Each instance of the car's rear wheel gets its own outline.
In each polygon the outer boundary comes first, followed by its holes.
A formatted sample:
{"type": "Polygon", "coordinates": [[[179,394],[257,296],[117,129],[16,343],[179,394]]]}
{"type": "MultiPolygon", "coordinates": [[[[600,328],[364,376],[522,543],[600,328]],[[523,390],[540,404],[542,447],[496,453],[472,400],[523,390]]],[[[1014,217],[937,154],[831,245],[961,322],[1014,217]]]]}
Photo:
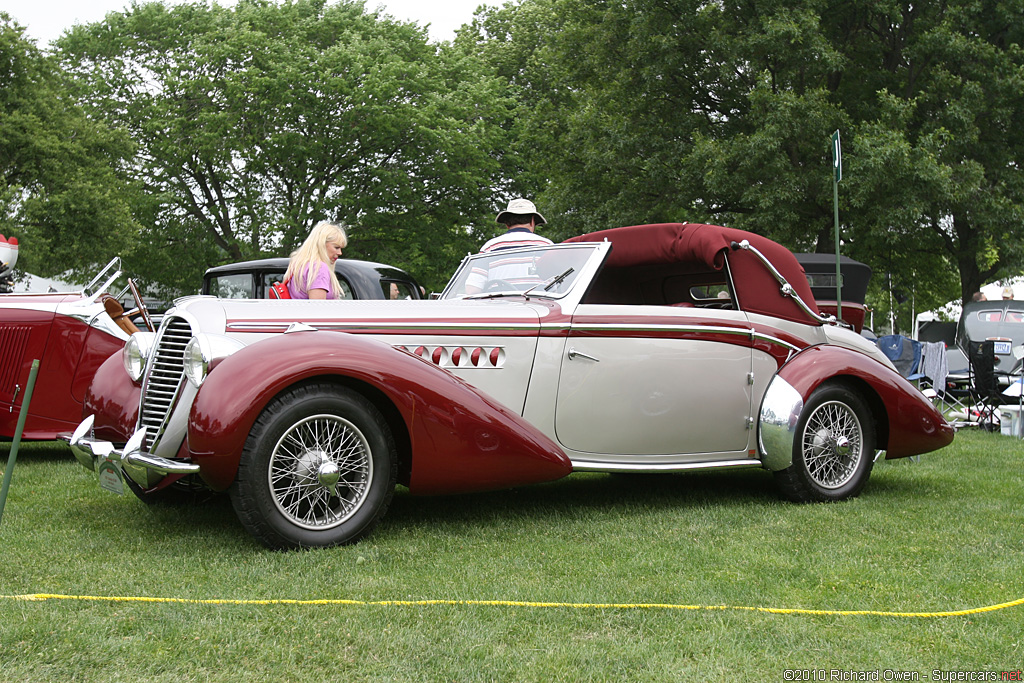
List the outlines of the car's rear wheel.
{"type": "Polygon", "coordinates": [[[295,388],[272,401],[257,419],[244,447],[236,480],[229,491],[235,510],[244,527],[266,546],[279,549],[337,545],[355,542],[367,534],[385,513],[396,486],[396,448],[388,425],[376,407],[357,392],[341,387],[319,384],[295,388]]]}
{"type": "Polygon", "coordinates": [[[876,436],[871,414],[864,401],[855,393],[842,385],[822,386],[812,394],[806,405],[798,423],[792,464],[787,468],[774,474],[784,494],[794,501],[803,502],[842,500],[857,495],[866,484],[873,466],[876,436]]]}

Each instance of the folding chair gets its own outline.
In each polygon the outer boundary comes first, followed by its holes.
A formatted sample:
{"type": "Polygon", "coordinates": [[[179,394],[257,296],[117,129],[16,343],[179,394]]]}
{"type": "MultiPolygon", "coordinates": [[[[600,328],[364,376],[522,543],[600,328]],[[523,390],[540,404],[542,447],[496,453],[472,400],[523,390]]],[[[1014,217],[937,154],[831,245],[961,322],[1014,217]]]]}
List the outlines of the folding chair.
{"type": "Polygon", "coordinates": [[[921,371],[922,349],[921,342],[899,335],[894,334],[879,337],[875,343],[887,358],[892,361],[896,369],[902,376],[911,381],[919,380],[924,376],[921,371]]]}
{"type": "Polygon", "coordinates": [[[977,421],[980,426],[990,431],[996,431],[1001,428],[997,409],[1002,402],[998,389],[994,371],[995,363],[994,342],[990,341],[975,342],[971,340],[968,345],[968,353],[970,380],[969,398],[971,402],[968,419],[977,421]]]}

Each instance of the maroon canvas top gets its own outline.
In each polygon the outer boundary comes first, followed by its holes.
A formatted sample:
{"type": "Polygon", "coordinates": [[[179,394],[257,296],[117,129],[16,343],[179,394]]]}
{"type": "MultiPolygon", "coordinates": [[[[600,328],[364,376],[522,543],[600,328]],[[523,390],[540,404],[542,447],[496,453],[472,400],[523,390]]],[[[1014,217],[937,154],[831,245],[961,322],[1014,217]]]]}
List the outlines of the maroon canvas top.
{"type": "Polygon", "coordinates": [[[749,251],[731,251],[731,243],[746,240],[770,261],[812,310],[818,310],[803,268],[788,249],[762,236],[736,229],[712,225],[685,223],[667,223],[614,228],[569,238],[565,242],[599,242],[607,240],[614,245],[604,266],[613,268],[681,262],[698,262],[717,270],[722,270],[728,252],[738,302],[741,310],[768,315],[806,324],[817,324],[791,298],[780,295],[780,284],[762,263],[749,251]]]}

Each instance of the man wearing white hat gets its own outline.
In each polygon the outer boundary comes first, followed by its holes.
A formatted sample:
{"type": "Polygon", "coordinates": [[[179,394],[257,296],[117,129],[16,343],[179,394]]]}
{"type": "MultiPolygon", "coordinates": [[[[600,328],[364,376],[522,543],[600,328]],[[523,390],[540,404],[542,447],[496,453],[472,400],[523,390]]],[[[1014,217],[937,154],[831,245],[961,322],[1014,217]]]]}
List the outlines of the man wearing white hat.
{"type": "MultiPolygon", "coordinates": [[[[523,198],[510,200],[506,209],[498,213],[495,221],[507,225],[508,231],[486,242],[480,249],[481,254],[506,249],[525,247],[541,247],[553,244],[552,240],[534,233],[537,227],[546,223],[544,217],[538,212],[534,203],[523,198]]],[[[488,281],[499,280],[514,284],[528,283],[538,281],[531,269],[533,256],[525,256],[521,258],[503,259],[500,264],[492,264],[491,268],[481,267],[474,268],[466,283],[466,293],[475,293],[480,291],[488,281]]]]}
{"type": "Polygon", "coordinates": [[[533,202],[523,198],[518,198],[510,201],[506,209],[498,213],[496,217],[496,222],[504,224],[509,228],[507,232],[486,242],[480,249],[481,253],[493,251],[499,249],[528,246],[542,246],[554,244],[550,239],[535,234],[536,227],[546,223],[545,219],[537,210],[533,202]]]}

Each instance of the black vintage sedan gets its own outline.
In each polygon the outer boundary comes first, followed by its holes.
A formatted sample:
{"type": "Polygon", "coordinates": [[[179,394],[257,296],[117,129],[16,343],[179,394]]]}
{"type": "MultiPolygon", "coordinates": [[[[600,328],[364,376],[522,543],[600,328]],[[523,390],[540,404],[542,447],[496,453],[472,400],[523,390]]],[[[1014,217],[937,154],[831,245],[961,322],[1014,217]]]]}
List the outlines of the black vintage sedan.
{"type": "MultiPolygon", "coordinates": [[[[396,299],[407,300],[424,298],[424,290],[411,275],[396,267],[372,262],[350,259],[338,259],[335,263],[335,271],[342,289],[342,299],[396,299]]],[[[288,265],[288,258],[268,258],[229,264],[208,269],[204,275],[201,293],[221,298],[240,299],[268,299],[271,285],[282,280],[288,265]]]]}

